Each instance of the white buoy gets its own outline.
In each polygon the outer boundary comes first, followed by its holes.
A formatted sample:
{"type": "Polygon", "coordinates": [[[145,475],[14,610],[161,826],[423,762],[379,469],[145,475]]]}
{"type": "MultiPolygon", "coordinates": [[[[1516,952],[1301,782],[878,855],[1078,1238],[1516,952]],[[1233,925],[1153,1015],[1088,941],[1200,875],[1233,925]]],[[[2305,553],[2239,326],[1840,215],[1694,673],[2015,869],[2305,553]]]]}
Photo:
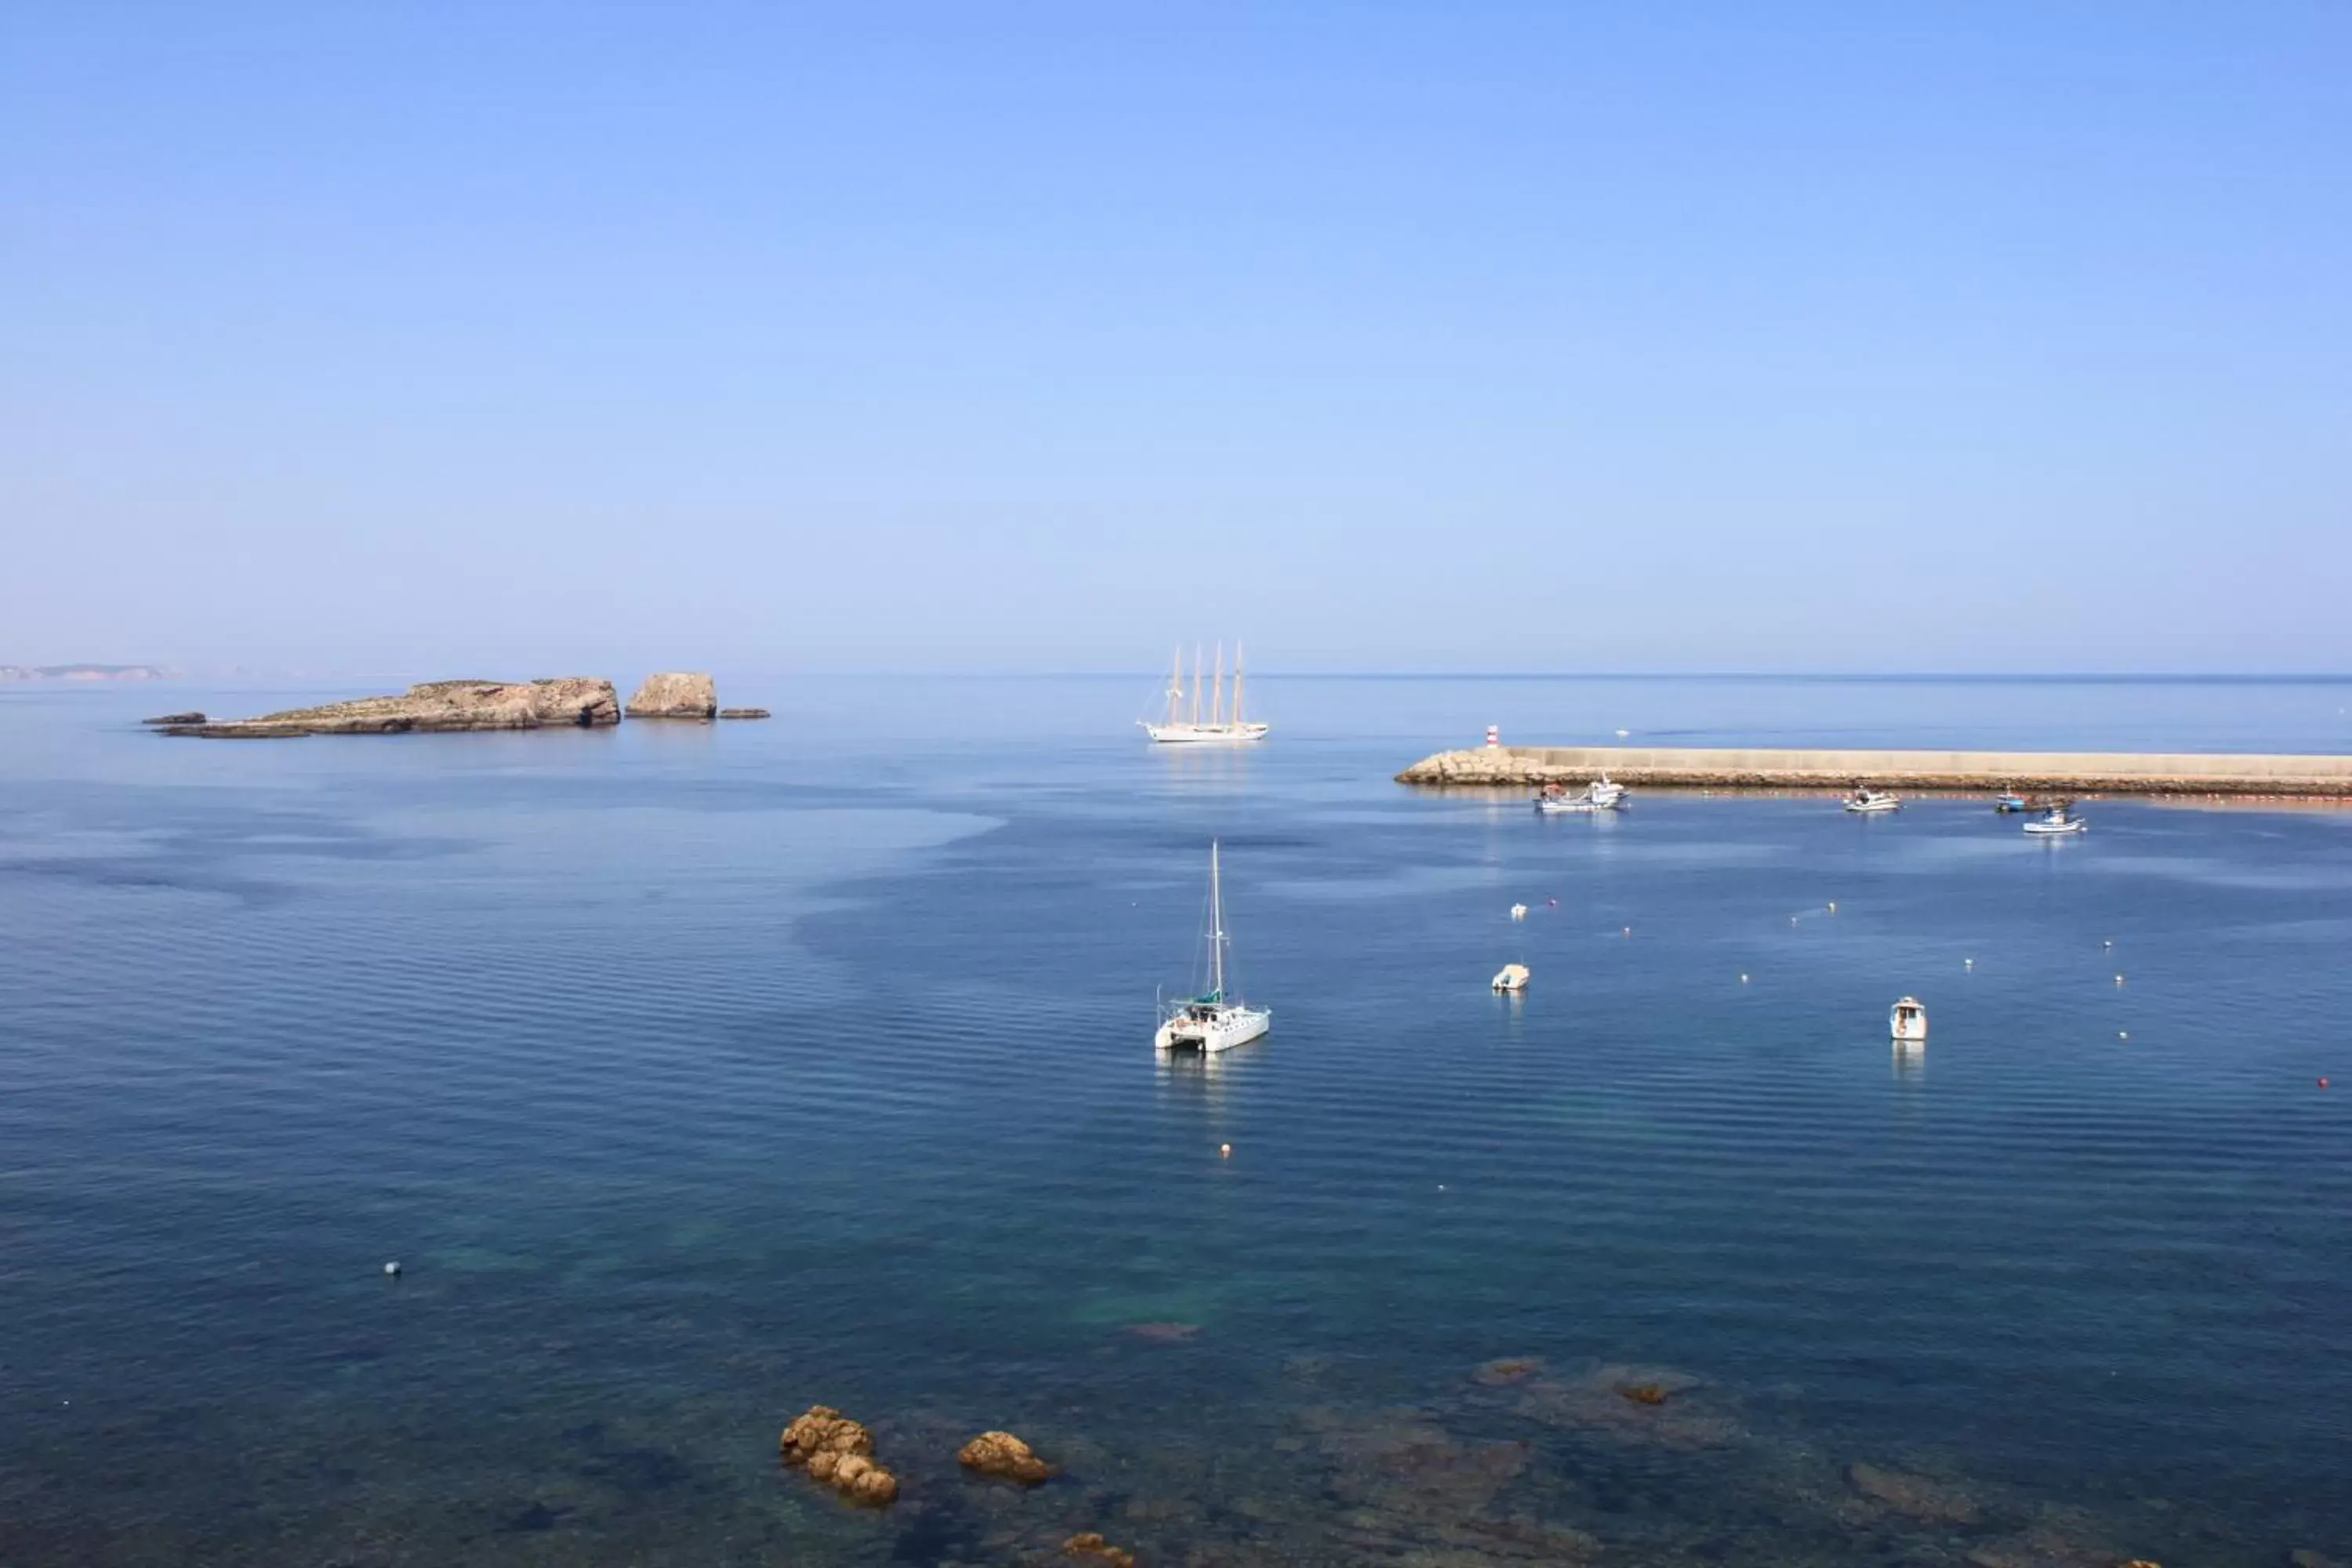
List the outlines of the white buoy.
{"type": "Polygon", "coordinates": [[[1837,904],[1832,900],[1827,904],[1827,911],[1832,914],[1836,913],[1837,904]]]}
{"type": "Polygon", "coordinates": [[[1221,1158],[1230,1158],[1232,1152],[1232,1146],[1230,1142],[1223,1142],[1220,1147],[1221,1158]]]}
{"type": "Polygon", "coordinates": [[[2106,949],[2111,950],[2114,944],[2111,939],[2103,941],[2103,949],[2106,949]]]}
{"type": "Polygon", "coordinates": [[[2127,1041],[2129,1038],[2128,1031],[2118,1031],[2118,1039],[2127,1041]]]}
{"type": "Polygon", "coordinates": [[[1964,969],[1973,970],[1973,958],[1966,958],[1964,961],[1964,969]]]}
{"type": "Polygon", "coordinates": [[[1524,921],[1528,912],[1528,907],[1524,904],[1514,904],[1510,910],[1510,918],[1514,921],[1524,921]]]}
{"type": "Polygon", "coordinates": [[[2115,976],[2115,984],[2121,987],[2125,983],[2125,976],[2119,973],[2115,976]]]}
{"type": "Polygon", "coordinates": [[[1748,973],[1742,973],[1739,976],[1740,983],[1744,984],[1748,984],[1750,978],[1748,973]]]}
{"type": "Polygon", "coordinates": [[[396,1260],[386,1262],[383,1266],[383,1272],[386,1277],[396,1278],[402,1274],[402,1265],[396,1260]]]}

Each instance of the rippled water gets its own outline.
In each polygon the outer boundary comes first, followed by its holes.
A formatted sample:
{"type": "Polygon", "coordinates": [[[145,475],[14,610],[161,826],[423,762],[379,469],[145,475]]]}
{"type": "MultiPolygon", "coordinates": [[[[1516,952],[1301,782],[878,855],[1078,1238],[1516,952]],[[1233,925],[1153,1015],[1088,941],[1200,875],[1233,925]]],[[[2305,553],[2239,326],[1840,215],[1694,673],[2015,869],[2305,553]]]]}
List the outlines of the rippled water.
{"type": "MultiPolygon", "coordinates": [[[[1621,819],[1537,820],[1517,799],[1408,793],[1387,773],[1497,719],[1517,737],[2343,749],[2348,687],[1757,682],[1265,682],[1278,738],[1251,755],[1152,752],[1121,729],[1149,682],[793,682],[768,726],[242,744],[160,741],[128,726],[154,693],[10,689],[0,710],[0,1563],[1030,1563],[1090,1528],[1158,1563],[2273,1563],[2298,1546],[2352,1556],[2352,1371],[2338,1344],[2352,1304],[2352,814],[2096,804],[2084,840],[2039,845],[1971,801],[1856,821],[1818,800],[1642,796],[1621,819]],[[1276,1031],[1208,1069],[1156,1065],[1148,1047],[1152,987],[1189,978],[1209,835],[1223,836],[1241,981],[1276,1031]],[[776,1429],[820,1400],[871,1423],[906,1494],[887,1515],[850,1511],[775,1463],[776,1429]],[[984,1426],[1020,1431],[1066,1472],[1026,1495],[961,1479],[953,1449],[984,1426]],[[1887,1003],[1909,991],[1932,1008],[1931,1045],[1903,1059],[1884,1040],[1887,1003]],[[1510,960],[1535,972],[1523,999],[1486,989],[1510,960]]],[[[171,691],[168,702],[240,711],[272,698],[171,691]]]]}

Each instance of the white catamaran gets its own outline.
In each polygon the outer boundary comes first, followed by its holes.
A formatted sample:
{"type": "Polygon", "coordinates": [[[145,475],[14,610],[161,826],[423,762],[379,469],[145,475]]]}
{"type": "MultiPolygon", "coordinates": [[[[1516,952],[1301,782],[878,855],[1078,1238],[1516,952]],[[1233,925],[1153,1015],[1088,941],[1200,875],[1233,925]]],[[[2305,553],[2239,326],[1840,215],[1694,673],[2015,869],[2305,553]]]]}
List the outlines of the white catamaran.
{"type": "Polygon", "coordinates": [[[1238,996],[1227,994],[1224,957],[1229,940],[1223,922],[1218,845],[1213,839],[1209,925],[1210,989],[1199,995],[1163,1003],[1154,1044],[1157,1051],[1197,1050],[1209,1055],[1254,1040],[1265,1033],[1270,1026],[1270,1009],[1248,1007],[1238,996]]]}
{"type": "Polygon", "coordinates": [[[1229,717],[1225,710],[1223,658],[1221,642],[1217,647],[1214,669],[1209,683],[1210,705],[1205,718],[1202,710],[1201,649],[1196,646],[1188,709],[1181,647],[1177,650],[1167,691],[1165,720],[1158,724],[1139,720],[1151,742],[1164,743],[1251,742],[1264,738],[1272,727],[1266,722],[1246,721],[1243,715],[1244,677],[1241,651],[1237,643],[1229,717]]]}

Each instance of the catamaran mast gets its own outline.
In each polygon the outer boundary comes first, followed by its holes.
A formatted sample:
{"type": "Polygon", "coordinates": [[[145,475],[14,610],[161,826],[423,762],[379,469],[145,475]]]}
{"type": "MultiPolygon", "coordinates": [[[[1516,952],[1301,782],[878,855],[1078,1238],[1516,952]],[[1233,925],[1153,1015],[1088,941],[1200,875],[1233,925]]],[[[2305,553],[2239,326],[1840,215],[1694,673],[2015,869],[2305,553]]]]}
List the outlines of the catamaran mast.
{"type": "Polygon", "coordinates": [[[1213,838],[1212,858],[1212,936],[1213,962],[1213,986],[1212,994],[1221,1002],[1224,999],[1224,933],[1223,930],[1221,886],[1218,842],[1213,838]]]}

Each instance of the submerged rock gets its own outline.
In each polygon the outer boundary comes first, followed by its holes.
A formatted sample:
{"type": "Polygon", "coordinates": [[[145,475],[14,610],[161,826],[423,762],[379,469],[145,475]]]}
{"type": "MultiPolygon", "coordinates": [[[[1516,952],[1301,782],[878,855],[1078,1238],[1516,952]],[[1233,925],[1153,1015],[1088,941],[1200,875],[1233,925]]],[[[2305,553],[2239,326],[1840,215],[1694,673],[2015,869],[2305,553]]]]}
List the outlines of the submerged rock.
{"type": "Polygon", "coordinates": [[[618,723],[620,713],[613,683],[606,679],[574,677],[511,683],[479,680],[450,680],[417,684],[402,695],[373,697],[245,719],[164,724],[164,734],[206,738],[275,738],[316,735],[530,730],[555,727],[601,727],[618,723]]]}
{"type": "Polygon", "coordinates": [[[1521,1383],[1534,1376],[1543,1369],[1544,1362],[1538,1357],[1511,1357],[1493,1360],[1479,1364],[1472,1373],[1472,1380],[1482,1386],[1497,1387],[1521,1383]]]}
{"type": "Polygon", "coordinates": [[[719,712],[713,679],[708,673],[663,673],[647,677],[626,706],[627,718],[675,719],[709,721],[719,712]]]}
{"type": "Polygon", "coordinates": [[[781,1457],[787,1467],[804,1468],[813,1479],[830,1484],[851,1500],[872,1506],[884,1506],[896,1500],[899,1487],[894,1475],[873,1459],[874,1445],[870,1432],[860,1423],[845,1417],[833,1407],[814,1405],[793,1421],[783,1431],[780,1441],[781,1457]]]}
{"type": "Polygon", "coordinates": [[[1979,1514],[1974,1500],[1959,1489],[1920,1476],[1857,1462],[1847,1467],[1846,1482],[1857,1493],[1906,1517],[1931,1522],[1974,1523],[1979,1514]]]}
{"type": "Polygon", "coordinates": [[[989,1430],[968,1441],[959,1452],[959,1463],[969,1470],[1029,1486],[1038,1485],[1055,1474],[1054,1468],[1039,1458],[1025,1442],[1011,1433],[989,1430]]]}
{"type": "Polygon", "coordinates": [[[1132,1337],[1152,1342],[1166,1343],[1183,1342],[1195,1338],[1201,1331],[1197,1323],[1172,1322],[1146,1322],[1129,1325],[1125,1331],[1132,1337]]]}

